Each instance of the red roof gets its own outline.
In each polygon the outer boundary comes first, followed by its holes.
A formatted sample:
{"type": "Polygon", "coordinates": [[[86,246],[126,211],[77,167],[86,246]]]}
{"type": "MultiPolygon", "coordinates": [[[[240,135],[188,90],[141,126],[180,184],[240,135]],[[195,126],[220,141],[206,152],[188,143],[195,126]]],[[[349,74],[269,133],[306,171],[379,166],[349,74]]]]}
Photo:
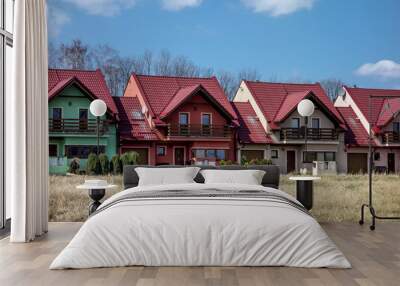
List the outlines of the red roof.
{"type": "Polygon", "coordinates": [[[277,128],[279,123],[283,120],[293,111],[296,106],[302,99],[313,95],[318,101],[338,124],[342,125],[342,121],[341,117],[319,83],[311,84],[272,83],[264,82],[244,81],[265,115],[267,120],[272,128],[277,128]]]}
{"type": "Polygon", "coordinates": [[[77,70],[55,69],[48,69],[48,84],[49,100],[55,96],[65,88],[71,84],[71,83],[76,82],[81,85],[86,89],[96,98],[104,100],[110,112],[114,114],[117,112],[117,109],[108,88],[103,75],[100,70],[77,70]]]}
{"type": "Polygon", "coordinates": [[[202,86],[198,84],[196,85],[190,86],[179,89],[177,93],[176,93],[168,104],[162,112],[161,111],[160,117],[163,118],[167,116],[173,111],[184,101],[194,93],[202,86]]]}
{"type": "Polygon", "coordinates": [[[233,102],[232,104],[238,116],[240,127],[238,130],[239,140],[243,143],[247,143],[264,144],[273,143],[272,140],[265,131],[254,110],[249,102],[233,102]]]}
{"type": "Polygon", "coordinates": [[[337,110],[341,115],[347,127],[347,130],[345,134],[345,144],[352,146],[368,146],[368,133],[351,107],[338,107],[337,110]]]}
{"type": "Polygon", "coordinates": [[[119,130],[121,139],[136,140],[158,140],[158,136],[151,129],[148,123],[144,117],[142,111],[140,103],[137,97],[113,97],[118,110],[120,120],[119,123],[119,130]]]}
{"type": "Polygon", "coordinates": [[[400,90],[386,89],[379,89],[357,88],[352,88],[345,86],[346,89],[355,103],[369,122],[378,126],[378,128],[386,126],[393,118],[394,114],[400,111],[400,90]],[[371,119],[369,116],[369,99],[370,95],[375,97],[371,99],[371,119]],[[394,98],[393,96],[399,96],[394,98]]]}
{"type": "Polygon", "coordinates": [[[171,108],[175,108],[177,104],[182,103],[179,100],[186,97],[194,87],[201,85],[214,100],[221,106],[222,106],[231,118],[236,119],[237,117],[231,105],[223,91],[216,77],[206,78],[176,77],[139,75],[133,74],[133,76],[144,96],[151,113],[158,117],[166,114],[171,108]]]}

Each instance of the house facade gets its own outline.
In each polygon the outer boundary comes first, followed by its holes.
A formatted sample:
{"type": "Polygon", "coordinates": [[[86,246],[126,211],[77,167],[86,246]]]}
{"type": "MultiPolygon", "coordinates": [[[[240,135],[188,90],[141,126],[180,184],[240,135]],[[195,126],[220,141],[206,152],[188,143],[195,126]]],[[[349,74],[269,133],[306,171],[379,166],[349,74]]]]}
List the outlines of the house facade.
{"type": "Polygon", "coordinates": [[[108,107],[107,112],[100,120],[100,152],[107,154],[110,159],[117,153],[117,136],[116,132],[117,112],[116,106],[111,96],[103,76],[100,70],[92,71],[49,69],[48,95],[49,101],[48,105],[49,129],[49,172],[53,174],[65,174],[68,170],[70,161],[74,158],[80,158],[80,168],[84,170],[86,166],[86,160],[89,154],[97,151],[97,125],[96,118],[90,113],[89,108],[91,102],[96,99],[101,99],[105,101],[108,107]]]}
{"type": "Polygon", "coordinates": [[[345,145],[346,152],[345,153],[346,158],[344,162],[347,172],[352,173],[363,172],[367,172],[368,168],[368,153],[369,129],[370,123],[372,130],[373,164],[373,168],[377,171],[393,173],[400,172],[400,90],[358,88],[343,86],[343,94],[336,99],[335,106],[342,116],[345,121],[348,128],[345,145]]]}
{"type": "Polygon", "coordinates": [[[251,159],[262,158],[271,159],[273,163],[280,166],[283,173],[297,172],[301,167],[310,170],[315,166],[313,162],[318,162],[319,168],[333,172],[345,172],[344,157],[344,139],[346,127],[340,115],[326,95],[320,84],[299,84],[277,83],[243,81],[240,86],[233,100],[233,104],[237,112],[241,127],[238,134],[237,151],[237,157],[239,162],[244,159],[251,159]],[[300,116],[297,111],[297,104],[304,99],[309,99],[315,104],[315,112],[309,119],[307,127],[307,150],[305,144],[305,119],[300,116]]]}
{"type": "Polygon", "coordinates": [[[119,126],[119,152],[135,151],[141,154],[141,162],[152,165],[171,165],[208,164],[213,165],[222,160],[235,160],[235,138],[238,125],[236,114],[218,82],[215,77],[207,78],[172,77],[158,76],[147,76],[133,74],[130,78],[122,98],[115,98],[121,118],[119,126]]]}

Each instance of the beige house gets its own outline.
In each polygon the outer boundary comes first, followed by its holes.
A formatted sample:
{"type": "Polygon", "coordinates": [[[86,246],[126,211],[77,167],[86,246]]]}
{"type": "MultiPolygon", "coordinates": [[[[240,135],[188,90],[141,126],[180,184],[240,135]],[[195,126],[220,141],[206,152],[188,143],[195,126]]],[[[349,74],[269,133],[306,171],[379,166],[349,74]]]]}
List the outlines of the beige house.
{"type": "Polygon", "coordinates": [[[240,86],[233,100],[233,104],[238,114],[241,128],[238,138],[237,153],[238,160],[260,158],[272,159],[273,163],[279,165],[283,173],[297,172],[301,168],[313,169],[313,167],[318,167],[319,171],[346,172],[344,139],[346,127],[340,115],[326,95],[319,83],[311,84],[299,84],[277,83],[243,81],[240,86]],[[305,119],[297,113],[297,104],[304,99],[309,99],[315,104],[315,111],[308,121],[307,136],[308,140],[307,151],[305,147],[305,119]]]}
{"type": "Polygon", "coordinates": [[[334,105],[342,116],[348,128],[346,136],[345,149],[346,150],[344,163],[346,171],[352,173],[362,171],[366,172],[368,168],[368,136],[370,123],[372,129],[373,163],[374,169],[378,171],[396,172],[400,172],[400,90],[353,88],[343,86],[343,95],[337,98],[334,105]],[[368,108],[371,104],[371,110],[368,108]]]}

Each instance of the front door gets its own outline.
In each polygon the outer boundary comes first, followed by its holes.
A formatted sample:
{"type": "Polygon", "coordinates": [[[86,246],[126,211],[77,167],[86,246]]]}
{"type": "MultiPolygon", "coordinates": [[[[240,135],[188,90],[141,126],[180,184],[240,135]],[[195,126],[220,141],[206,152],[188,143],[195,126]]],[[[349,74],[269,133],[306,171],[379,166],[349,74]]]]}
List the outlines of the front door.
{"type": "Polygon", "coordinates": [[[82,130],[86,130],[88,127],[88,109],[80,109],[79,112],[79,129],[82,130]]]}
{"type": "Polygon", "coordinates": [[[394,173],[395,171],[395,154],[393,153],[388,153],[388,172],[390,173],[394,173]]]}
{"type": "Polygon", "coordinates": [[[295,171],[296,169],[296,152],[293,150],[288,150],[287,153],[287,173],[290,173],[295,171]]]}
{"type": "Polygon", "coordinates": [[[174,149],[174,155],[175,165],[185,165],[185,148],[181,147],[178,147],[174,149]]]}
{"type": "Polygon", "coordinates": [[[60,130],[62,127],[62,109],[60,108],[53,108],[52,111],[52,116],[53,124],[52,128],[55,130],[60,130]]]}

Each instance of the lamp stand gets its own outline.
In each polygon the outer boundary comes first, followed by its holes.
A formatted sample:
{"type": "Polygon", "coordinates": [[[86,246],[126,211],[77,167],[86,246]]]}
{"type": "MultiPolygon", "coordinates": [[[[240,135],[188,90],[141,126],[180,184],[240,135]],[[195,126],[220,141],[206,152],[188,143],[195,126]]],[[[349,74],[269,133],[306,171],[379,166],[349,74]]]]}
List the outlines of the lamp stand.
{"type": "Polygon", "coordinates": [[[100,118],[101,117],[97,116],[97,148],[96,152],[98,157],[100,153],[99,150],[99,145],[100,129],[100,118]]]}

